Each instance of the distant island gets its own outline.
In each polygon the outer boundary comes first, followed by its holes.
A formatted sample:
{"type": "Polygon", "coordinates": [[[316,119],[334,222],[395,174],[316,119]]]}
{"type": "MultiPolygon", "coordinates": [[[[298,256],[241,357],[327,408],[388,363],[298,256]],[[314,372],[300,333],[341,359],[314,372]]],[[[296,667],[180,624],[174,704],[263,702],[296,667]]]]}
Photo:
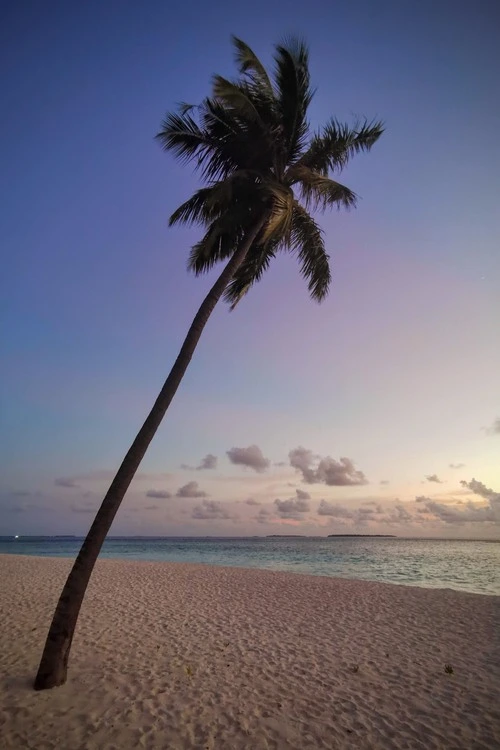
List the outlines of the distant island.
{"type": "Polygon", "coordinates": [[[359,537],[366,538],[364,537],[375,538],[396,538],[396,535],[380,534],[331,534],[326,538],[341,537],[346,537],[350,538],[355,537],[359,537]]]}
{"type": "Polygon", "coordinates": [[[267,535],[266,538],[304,538],[305,536],[306,535],[290,534],[270,534],[272,535],[267,535]]]}

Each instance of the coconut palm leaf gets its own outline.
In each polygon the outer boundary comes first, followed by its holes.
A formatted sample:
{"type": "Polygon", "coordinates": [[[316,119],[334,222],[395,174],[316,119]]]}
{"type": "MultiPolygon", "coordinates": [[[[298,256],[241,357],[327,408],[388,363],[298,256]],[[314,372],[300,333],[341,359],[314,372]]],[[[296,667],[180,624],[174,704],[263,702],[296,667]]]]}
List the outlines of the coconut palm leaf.
{"type": "Polygon", "coordinates": [[[369,151],[374,144],[382,134],[384,130],[383,124],[379,121],[370,123],[366,121],[353,127],[340,123],[333,117],[324,127],[321,132],[312,137],[308,150],[297,160],[297,165],[305,166],[326,176],[329,171],[341,171],[355,154],[364,151],[369,151]]]}
{"type": "Polygon", "coordinates": [[[259,113],[255,105],[250,88],[246,86],[244,82],[238,83],[234,83],[219,75],[213,76],[213,84],[212,89],[213,97],[219,100],[227,107],[233,110],[237,116],[240,116],[243,121],[258,123],[263,128],[265,128],[265,124],[261,121],[259,113]]]}
{"type": "Polygon", "coordinates": [[[172,214],[169,219],[169,226],[173,226],[177,224],[184,224],[188,225],[197,224],[205,225],[216,218],[216,212],[210,211],[208,199],[212,188],[202,188],[194,193],[192,197],[179,206],[172,214]]]}
{"type": "Polygon", "coordinates": [[[328,293],[331,280],[331,274],[329,262],[329,256],[326,252],[323,239],[322,231],[314,220],[299,203],[294,202],[290,246],[297,255],[301,264],[300,270],[302,275],[307,282],[310,295],[314,300],[321,302],[328,293]]]}
{"type": "Polygon", "coordinates": [[[338,182],[327,177],[304,166],[297,166],[294,170],[290,170],[288,174],[293,176],[294,184],[298,184],[301,197],[307,209],[318,210],[324,210],[335,205],[339,208],[344,208],[349,209],[356,206],[357,196],[352,190],[338,182]]]}
{"type": "Polygon", "coordinates": [[[235,59],[240,75],[247,77],[252,86],[270,99],[274,99],[274,93],[272,84],[268,74],[265,68],[253,51],[245,42],[233,35],[232,40],[235,51],[235,59]]]}
{"type": "Polygon", "coordinates": [[[277,98],[282,130],[282,142],[286,164],[297,159],[305,144],[308,128],[307,111],[313,96],[313,92],[310,87],[309,58],[308,50],[305,44],[299,39],[291,38],[282,45],[277,45],[275,57],[277,98]]]}
{"type": "Polygon", "coordinates": [[[239,302],[247,293],[254,284],[258,283],[274,258],[278,249],[279,244],[279,240],[276,239],[273,241],[254,243],[244,262],[240,267],[226,289],[224,296],[225,301],[230,305],[230,309],[233,310],[239,302]]]}

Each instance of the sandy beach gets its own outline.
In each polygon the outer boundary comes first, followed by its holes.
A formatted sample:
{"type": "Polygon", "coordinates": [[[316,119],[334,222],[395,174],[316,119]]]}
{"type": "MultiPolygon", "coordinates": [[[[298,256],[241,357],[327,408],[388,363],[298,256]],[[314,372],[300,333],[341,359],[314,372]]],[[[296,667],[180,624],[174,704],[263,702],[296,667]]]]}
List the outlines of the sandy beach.
{"type": "Polygon", "coordinates": [[[30,688],[55,603],[71,560],[2,555],[0,559],[0,735],[2,748],[81,750],[173,749],[244,750],[343,748],[489,750],[500,748],[500,597],[266,571],[179,564],[100,560],[91,580],[75,636],[67,685],[37,694],[30,688]]]}

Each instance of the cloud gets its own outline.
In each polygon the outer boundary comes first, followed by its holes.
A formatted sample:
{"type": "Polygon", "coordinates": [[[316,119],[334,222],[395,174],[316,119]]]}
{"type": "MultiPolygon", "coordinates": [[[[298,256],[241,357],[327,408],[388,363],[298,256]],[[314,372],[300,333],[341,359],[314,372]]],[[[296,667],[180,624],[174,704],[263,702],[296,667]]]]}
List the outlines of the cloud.
{"type": "Polygon", "coordinates": [[[425,507],[426,511],[448,524],[456,524],[480,522],[494,522],[500,519],[500,513],[497,517],[490,506],[478,506],[471,503],[466,504],[466,508],[448,505],[430,500],[425,507]]]}
{"type": "Polygon", "coordinates": [[[308,500],[308,493],[305,493],[300,490],[296,490],[296,496],[285,500],[276,499],[274,503],[281,518],[290,518],[295,519],[300,518],[300,514],[310,511],[310,506],[308,500]]]}
{"type": "Polygon", "coordinates": [[[378,502],[374,500],[365,500],[367,501],[363,501],[362,505],[373,506],[376,510],[377,513],[381,513],[383,512],[382,507],[379,502],[378,502]]]}
{"type": "Polygon", "coordinates": [[[188,498],[201,498],[208,497],[207,493],[199,489],[198,483],[196,481],[192,481],[179,488],[176,494],[177,497],[188,498]]]}
{"type": "Polygon", "coordinates": [[[181,464],[181,469],[189,471],[197,471],[215,469],[218,461],[217,456],[209,453],[201,460],[198,466],[194,466],[187,464],[181,464]]]}
{"type": "Polygon", "coordinates": [[[273,466],[274,465],[276,467],[283,467],[287,466],[287,462],[283,461],[278,461],[280,462],[274,462],[273,466]]]}
{"type": "Polygon", "coordinates": [[[148,490],[145,494],[146,497],[160,499],[168,499],[172,497],[172,495],[169,491],[156,489],[152,489],[148,490]]]}
{"type": "Polygon", "coordinates": [[[256,506],[260,505],[260,502],[251,497],[244,501],[245,503],[246,504],[250,506],[256,506]]]}
{"type": "Polygon", "coordinates": [[[379,524],[398,525],[409,523],[416,519],[400,502],[386,512],[380,504],[374,501],[367,501],[363,504],[372,506],[374,507],[363,507],[352,510],[338,503],[332,503],[322,500],[317,511],[318,515],[323,516],[328,516],[337,520],[342,519],[343,522],[352,521],[353,526],[364,525],[370,522],[375,522],[379,524]]]}
{"type": "Polygon", "coordinates": [[[396,505],[395,507],[389,515],[389,518],[384,519],[386,523],[393,523],[397,524],[404,523],[408,523],[414,520],[414,516],[402,505],[396,505]]]}
{"type": "Polygon", "coordinates": [[[259,473],[264,472],[270,465],[270,460],[264,457],[260,448],[256,445],[252,445],[246,448],[242,448],[234,447],[227,451],[227,456],[232,464],[245,466],[254,470],[259,473]]]}
{"type": "Polygon", "coordinates": [[[258,523],[268,523],[271,515],[269,511],[264,508],[262,508],[254,518],[258,523]]]}
{"type": "Polygon", "coordinates": [[[348,458],[342,457],[337,461],[330,457],[321,458],[313,454],[311,450],[299,446],[289,452],[290,465],[298,471],[302,473],[303,481],[310,484],[317,483],[323,483],[330,486],[351,486],[364,485],[368,483],[366,477],[362,471],[355,469],[353,461],[348,458]]]}
{"type": "Polygon", "coordinates": [[[438,474],[433,474],[431,475],[426,475],[426,480],[429,482],[438,483],[442,483],[442,482],[437,475],[438,474]]]}
{"type": "Polygon", "coordinates": [[[455,463],[450,463],[449,466],[449,468],[454,469],[460,469],[465,467],[465,465],[464,463],[460,463],[454,464],[455,463]]]}
{"type": "Polygon", "coordinates": [[[487,434],[494,435],[500,435],[500,417],[497,417],[489,428],[486,428],[486,430],[487,434]]]}
{"type": "Polygon", "coordinates": [[[298,498],[302,500],[309,500],[311,497],[309,493],[300,489],[296,489],[296,493],[298,498]]]}
{"type": "Polygon", "coordinates": [[[470,501],[453,504],[440,503],[425,497],[417,497],[416,501],[425,504],[424,508],[418,512],[426,512],[449,524],[478,523],[500,523],[500,494],[487,487],[481,482],[473,479],[469,482],[462,481],[461,484],[475,494],[488,501],[487,505],[479,505],[470,501]]]}
{"type": "Polygon", "coordinates": [[[491,489],[487,488],[482,482],[478,481],[473,478],[470,482],[468,482],[461,480],[460,484],[475,494],[484,498],[490,501],[492,500],[497,501],[500,499],[500,493],[496,493],[491,489]]]}
{"type": "Polygon", "coordinates": [[[321,501],[317,511],[318,515],[325,516],[330,516],[336,518],[340,518],[353,519],[355,516],[354,512],[349,510],[343,506],[337,503],[330,503],[323,499],[321,501]]]}
{"type": "Polygon", "coordinates": [[[159,510],[160,508],[160,506],[156,505],[148,505],[143,507],[143,509],[147,511],[152,511],[159,510]]]}
{"type": "Polygon", "coordinates": [[[430,501],[431,500],[429,497],[422,495],[420,496],[416,496],[415,501],[418,503],[425,503],[430,501]]]}
{"type": "Polygon", "coordinates": [[[230,519],[234,517],[224,508],[220,502],[211,500],[204,499],[201,504],[193,508],[191,518],[201,520],[230,519]]]}
{"type": "Polygon", "coordinates": [[[388,485],[390,484],[389,480],[381,480],[380,483],[380,485],[388,485]]]}
{"type": "Polygon", "coordinates": [[[210,453],[203,458],[197,468],[198,471],[203,470],[209,470],[217,468],[217,462],[218,460],[216,456],[210,453]]]}
{"type": "Polygon", "coordinates": [[[68,477],[61,477],[55,479],[54,483],[56,486],[68,488],[77,488],[80,486],[74,478],[68,477]]]}

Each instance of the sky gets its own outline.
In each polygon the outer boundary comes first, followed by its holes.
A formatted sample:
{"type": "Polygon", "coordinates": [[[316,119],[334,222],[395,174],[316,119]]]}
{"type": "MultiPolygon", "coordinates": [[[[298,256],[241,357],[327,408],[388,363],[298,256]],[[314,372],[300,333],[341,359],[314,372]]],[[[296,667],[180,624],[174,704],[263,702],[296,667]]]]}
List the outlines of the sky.
{"type": "Polygon", "coordinates": [[[355,212],[326,214],[321,220],[332,261],[333,283],[329,298],[321,306],[310,300],[293,257],[279,257],[263,280],[232,313],[221,303],[211,318],[190,367],[111,528],[111,534],[209,535],[387,533],[409,536],[500,538],[500,214],[497,207],[500,184],[499,16],[496,2],[362,0],[354,4],[295,0],[205,3],[121,2],[4,2],[0,19],[1,164],[0,397],[0,534],[85,534],[106,489],[162,385],[197,308],[215,276],[196,278],[186,272],[186,259],[197,230],[167,227],[168,215],[198,187],[197,175],[162,152],[154,138],[164,115],[181,101],[198,102],[209,93],[212,74],[234,75],[230,34],[243,38],[267,64],[272,64],[272,46],[288,34],[301,34],[310,45],[312,81],[317,90],[309,115],[313,129],[333,115],[351,123],[359,116],[384,119],[386,132],[370,153],[355,157],[341,179],[362,197],[355,212]]]}

